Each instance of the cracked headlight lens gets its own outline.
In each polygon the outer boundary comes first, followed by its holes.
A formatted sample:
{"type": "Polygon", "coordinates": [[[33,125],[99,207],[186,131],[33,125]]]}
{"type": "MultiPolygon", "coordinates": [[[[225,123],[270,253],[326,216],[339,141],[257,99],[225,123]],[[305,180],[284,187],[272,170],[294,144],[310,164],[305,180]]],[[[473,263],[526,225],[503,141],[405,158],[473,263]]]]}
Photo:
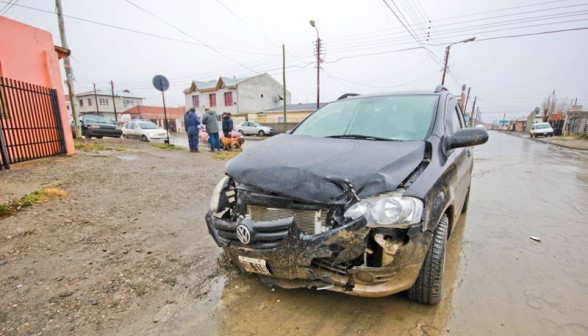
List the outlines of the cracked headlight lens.
{"type": "Polygon", "coordinates": [[[405,197],[395,192],[390,194],[380,195],[379,197],[367,198],[351,206],[343,215],[347,218],[356,219],[362,216],[366,218],[368,227],[385,227],[406,228],[413,224],[419,223],[422,219],[423,207],[423,202],[419,199],[411,197],[405,197]]]}

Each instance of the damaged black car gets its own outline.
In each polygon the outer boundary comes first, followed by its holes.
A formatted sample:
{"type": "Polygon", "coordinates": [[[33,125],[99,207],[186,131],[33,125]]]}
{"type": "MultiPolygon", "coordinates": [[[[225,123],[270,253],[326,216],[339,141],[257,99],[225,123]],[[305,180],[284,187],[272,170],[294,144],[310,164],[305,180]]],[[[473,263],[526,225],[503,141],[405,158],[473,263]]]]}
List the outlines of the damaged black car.
{"type": "Polygon", "coordinates": [[[331,290],[358,296],[379,297],[405,291],[410,299],[427,304],[438,304],[442,295],[442,283],[447,239],[462,212],[467,210],[473,164],[473,146],[485,143],[489,136],[484,128],[466,128],[462,111],[457,99],[441,86],[434,91],[350,96],[330,103],[313,113],[291,131],[266,140],[228,162],[226,166],[226,176],[217,184],[211,199],[211,208],[205,217],[209,231],[215,241],[243,271],[256,273],[265,284],[287,288],[306,288],[331,290]]]}

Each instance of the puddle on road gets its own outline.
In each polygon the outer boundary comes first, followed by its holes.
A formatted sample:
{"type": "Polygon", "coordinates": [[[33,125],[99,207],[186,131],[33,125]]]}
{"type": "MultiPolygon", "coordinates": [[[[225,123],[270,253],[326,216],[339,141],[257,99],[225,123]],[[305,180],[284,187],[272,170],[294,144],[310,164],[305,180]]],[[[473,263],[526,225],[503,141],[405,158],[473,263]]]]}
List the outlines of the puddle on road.
{"type": "Polygon", "coordinates": [[[139,157],[135,155],[119,155],[118,158],[122,160],[126,160],[129,161],[133,160],[137,160],[139,157]]]}

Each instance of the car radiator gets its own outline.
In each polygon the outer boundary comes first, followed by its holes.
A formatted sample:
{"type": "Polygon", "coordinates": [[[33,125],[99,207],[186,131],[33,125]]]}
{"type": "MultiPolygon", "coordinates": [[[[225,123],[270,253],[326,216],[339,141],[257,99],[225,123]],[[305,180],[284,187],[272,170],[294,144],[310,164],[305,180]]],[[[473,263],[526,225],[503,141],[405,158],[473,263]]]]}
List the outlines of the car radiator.
{"type": "Polygon", "coordinates": [[[294,217],[295,225],[305,234],[312,235],[328,231],[330,229],[325,225],[326,221],[326,211],[320,210],[316,211],[312,210],[288,209],[282,208],[274,208],[252,205],[248,205],[248,214],[253,221],[267,221],[290,217],[294,217]]]}

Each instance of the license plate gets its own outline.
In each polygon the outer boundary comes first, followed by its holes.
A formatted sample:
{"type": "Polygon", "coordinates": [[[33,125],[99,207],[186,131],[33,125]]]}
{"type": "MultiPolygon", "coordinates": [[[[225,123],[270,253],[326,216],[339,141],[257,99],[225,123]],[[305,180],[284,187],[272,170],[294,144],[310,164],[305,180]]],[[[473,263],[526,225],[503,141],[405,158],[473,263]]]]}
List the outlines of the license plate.
{"type": "Polygon", "coordinates": [[[243,266],[246,271],[256,273],[267,275],[271,275],[271,274],[268,269],[266,264],[266,260],[263,259],[253,258],[243,256],[239,256],[239,260],[240,262],[243,266]]]}

